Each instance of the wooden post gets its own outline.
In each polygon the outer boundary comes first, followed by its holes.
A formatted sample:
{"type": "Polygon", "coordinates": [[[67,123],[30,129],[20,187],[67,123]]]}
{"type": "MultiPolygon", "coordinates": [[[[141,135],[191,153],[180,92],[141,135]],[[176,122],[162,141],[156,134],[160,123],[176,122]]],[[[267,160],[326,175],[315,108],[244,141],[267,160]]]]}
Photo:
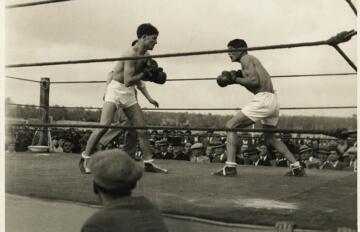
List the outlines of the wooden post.
{"type": "MultiPolygon", "coordinates": [[[[41,78],[40,85],[40,102],[41,122],[44,123],[49,123],[49,100],[50,82],[50,78],[41,78]]],[[[37,143],[37,145],[46,146],[48,146],[49,143],[48,138],[48,129],[47,127],[43,127],[39,132],[39,139],[37,143]]]]}

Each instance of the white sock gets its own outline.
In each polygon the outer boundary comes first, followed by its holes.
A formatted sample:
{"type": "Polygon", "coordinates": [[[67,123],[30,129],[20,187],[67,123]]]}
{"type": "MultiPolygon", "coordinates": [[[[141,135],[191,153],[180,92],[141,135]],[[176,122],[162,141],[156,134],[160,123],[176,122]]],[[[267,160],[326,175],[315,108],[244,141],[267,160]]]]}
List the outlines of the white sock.
{"type": "Polygon", "coordinates": [[[144,160],[144,163],[153,163],[154,159],[150,159],[148,160],[144,160]]]}
{"type": "Polygon", "coordinates": [[[238,164],[234,162],[230,162],[228,160],[225,164],[225,166],[232,167],[236,167],[237,165],[238,164]]]}

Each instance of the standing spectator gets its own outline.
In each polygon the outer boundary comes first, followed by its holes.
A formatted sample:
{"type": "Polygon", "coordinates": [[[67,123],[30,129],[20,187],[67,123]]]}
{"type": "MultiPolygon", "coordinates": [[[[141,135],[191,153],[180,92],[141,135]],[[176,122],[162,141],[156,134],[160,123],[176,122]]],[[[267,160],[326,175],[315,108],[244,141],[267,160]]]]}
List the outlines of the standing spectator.
{"type": "Polygon", "coordinates": [[[94,189],[104,207],[89,218],[82,227],[81,232],[96,232],[100,231],[115,232],[130,231],[135,232],[152,231],[163,232],[168,231],[166,227],[159,210],[145,198],[141,196],[135,197],[131,196],[132,190],[136,187],[137,181],[142,177],[142,167],[135,162],[124,152],[120,150],[109,150],[96,153],[92,156],[91,169],[94,177],[93,181],[94,189]]]}
{"type": "Polygon", "coordinates": [[[204,153],[204,147],[202,143],[194,143],[191,148],[192,154],[190,158],[190,161],[194,163],[210,163],[210,161],[209,157],[205,156],[204,153]]]}

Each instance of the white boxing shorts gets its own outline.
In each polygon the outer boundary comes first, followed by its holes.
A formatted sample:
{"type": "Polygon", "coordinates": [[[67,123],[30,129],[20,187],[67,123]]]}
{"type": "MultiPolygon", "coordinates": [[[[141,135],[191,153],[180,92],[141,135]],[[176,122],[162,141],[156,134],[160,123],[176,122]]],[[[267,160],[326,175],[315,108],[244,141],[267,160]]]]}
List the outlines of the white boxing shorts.
{"type": "Polygon", "coordinates": [[[280,106],[277,99],[277,95],[275,93],[265,92],[260,92],[253,97],[252,101],[244,106],[241,111],[250,119],[255,122],[260,121],[264,125],[277,126],[279,120],[279,116],[280,106]]]}
{"type": "Polygon", "coordinates": [[[108,84],[106,91],[105,96],[104,102],[111,102],[115,104],[117,108],[128,108],[138,103],[137,102],[135,91],[135,87],[133,86],[126,87],[125,84],[123,84],[117,81],[113,80],[108,84]]]}

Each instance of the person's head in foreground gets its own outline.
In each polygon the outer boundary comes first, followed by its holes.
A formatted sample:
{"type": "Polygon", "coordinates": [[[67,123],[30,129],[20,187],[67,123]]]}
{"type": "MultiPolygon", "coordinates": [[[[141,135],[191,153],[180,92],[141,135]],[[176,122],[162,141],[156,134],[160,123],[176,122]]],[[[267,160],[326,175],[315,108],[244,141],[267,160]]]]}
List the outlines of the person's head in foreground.
{"type": "Polygon", "coordinates": [[[142,176],[143,172],[143,168],[132,159],[124,151],[117,149],[112,149],[99,152],[93,155],[90,166],[93,174],[93,178],[94,191],[99,197],[101,201],[105,204],[117,198],[131,195],[131,191],[136,187],[137,182],[142,176]]]}
{"type": "Polygon", "coordinates": [[[137,181],[141,178],[143,171],[143,167],[138,164],[123,151],[118,149],[99,151],[93,155],[90,165],[93,176],[94,191],[98,195],[104,206],[90,217],[82,226],[81,232],[101,232],[99,231],[114,232],[128,231],[135,232],[143,232],[147,231],[166,232],[168,231],[161,214],[160,210],[147,199],[142,196],[130,196],[132,191],[136,187],[137,181]]]}

